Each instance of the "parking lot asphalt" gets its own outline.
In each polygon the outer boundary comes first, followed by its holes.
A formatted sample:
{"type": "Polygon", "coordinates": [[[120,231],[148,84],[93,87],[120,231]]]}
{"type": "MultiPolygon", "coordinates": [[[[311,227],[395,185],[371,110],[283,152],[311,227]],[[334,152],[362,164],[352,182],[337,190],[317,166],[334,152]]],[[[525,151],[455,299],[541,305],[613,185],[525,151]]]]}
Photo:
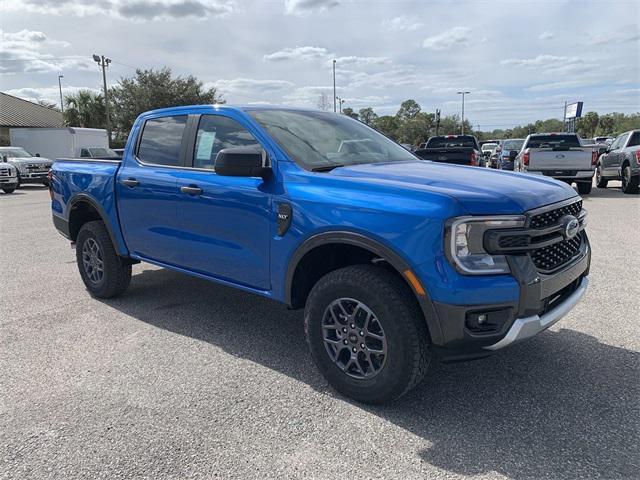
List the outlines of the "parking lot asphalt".
{"type": "Polygon", "coordinates": [[[590,288],[584,300],[556,326],[532,339],[477,362],[434,365],[423,384],[391,406],[363,407],[335,393],[314,368],[303,337],[302,314],[272,301],[145,264],[136,265],[130,289],[120,298],[104,301],[92,299],[82,285],[68,241],[56,233],[51,223],[48,192],[42,187],[26,187],[10,195],[0,194],[0,479],[241,478],[612,478],[640,478],[640,233],[640,197],[621,194],[618,181],[585,197],[593,254],[590,288]]]}

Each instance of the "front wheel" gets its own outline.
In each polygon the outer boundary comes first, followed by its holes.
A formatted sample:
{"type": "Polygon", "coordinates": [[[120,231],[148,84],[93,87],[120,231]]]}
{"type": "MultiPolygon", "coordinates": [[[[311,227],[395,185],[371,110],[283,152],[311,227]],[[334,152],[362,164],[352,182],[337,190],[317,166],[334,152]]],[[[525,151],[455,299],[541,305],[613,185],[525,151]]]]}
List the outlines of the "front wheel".
{"type": "Polygon", "coordinates": [[[629,165],[625,165],[623,169],[622,176],[622,189],[623,193],[628,194],[635,194],[639,193],[640,189],[640,175],[632,176],[631,169],[629,165]]]}
{"type": "Polygon", "coordinates": [[[336,390],[360,402],[374,404],[383,403],[398,398],[418,384],[425,374],[432,355],[426,323],[411,292],[401,279],[383,268],[371,265],[354,265],[330,272],[319,280],[310,293],[305,310],[305,330],[308,343],[314,360],[322,374],[336,390]]]}
{"type": "Polygon", "coordinates": [[[8,188],[3,188],[3,190],[6,194],[10,194],[14,192],[16,188],[17,187],[12,187],[8,188]]]}
{"type": "Polygon", "coordinates": [[[592,183],[590,182],[578,182],[577,184],[578,192],[581,194],[587,194],[591,193],[592,187],[592,183]]]}
{"type": "Polygon", "coordinates": [[[100,298],[110,298],[121,294],[128,288],[131,278],[132,267],[117,255],[105,225],[100,221],[93,221],[84,224],[79,231],[76,241],[76,255],[77,263],[81,277],[87,289],[91,295],[100,298]]]}

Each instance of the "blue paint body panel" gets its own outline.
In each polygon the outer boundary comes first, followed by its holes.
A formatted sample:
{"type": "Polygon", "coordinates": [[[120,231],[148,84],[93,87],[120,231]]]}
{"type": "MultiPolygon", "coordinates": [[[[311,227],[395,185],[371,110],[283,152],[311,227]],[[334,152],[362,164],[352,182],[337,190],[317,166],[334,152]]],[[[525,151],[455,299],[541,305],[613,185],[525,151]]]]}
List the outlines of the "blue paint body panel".
{"type": "Polygon", "coordinates": [[[235,286],[285,302],[287,273],[296,250],[307,240],[323,232],[353,232],[369,238],[393,252],[415,272],[434,302],[463,305],[517,302],[520,288],[512,275],[461,276],[446,259],[443,247],[444,224],[449,218],[465,215],[517,214],[576,196],[575,191],[565,184],[549,178],[501,171],[420,161],[360,165],[335,169],[329,172],[309,172],[298,166],[247,112],[261,107],[196,106],[165,109],[145,113],[138,118],[131,132],[121,163],[57,160],[54,165],[52,213],[68,221],[70,204],[81,195],[101,206],[120,254],[235,286]],[[235,119],[251,132],[262,145],[272,162],[273,176],[268,179],[217,176],[214,171],[144,165],[135,156],[135,144],[145,119],[173,114],[219,114],[235,119]],[[277,205],[288,202],[293,208],[292,226],[282,238],[277,233],[277,205]],[[180,186],[198,185],[204,191],[199,198],[180,192],[180,186]],[[136,178],[141,184],[133,189],[120,183],[127,178],[136,178]]]}

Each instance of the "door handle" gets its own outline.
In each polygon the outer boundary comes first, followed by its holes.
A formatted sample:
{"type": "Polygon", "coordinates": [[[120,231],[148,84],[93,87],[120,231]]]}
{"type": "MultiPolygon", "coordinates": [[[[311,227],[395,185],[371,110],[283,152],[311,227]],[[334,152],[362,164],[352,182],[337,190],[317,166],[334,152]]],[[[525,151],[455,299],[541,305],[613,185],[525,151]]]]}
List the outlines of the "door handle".
{"type": "Polygon", "coordinates": [[[191,195],[200,195],[203,193],[202,189],[196,186],[184,186],[180,188],[181,192],[191,195]]]}
{"type": "Polygon", "coordinates": [[[121,183],[126,186],[131,187],[131,188],[139,186],[139,184],[140,182],[133,178],[131,178],[122,180],[121,179],[121,183]]]}

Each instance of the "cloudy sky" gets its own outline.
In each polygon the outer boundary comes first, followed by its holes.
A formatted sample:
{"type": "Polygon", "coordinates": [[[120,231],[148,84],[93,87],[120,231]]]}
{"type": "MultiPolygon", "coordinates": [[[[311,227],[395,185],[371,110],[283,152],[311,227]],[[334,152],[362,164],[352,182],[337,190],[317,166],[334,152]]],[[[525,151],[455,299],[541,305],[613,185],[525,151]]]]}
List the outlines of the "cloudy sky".
{"type": "Polygon", "coordinates": [[[483,129],[505,127],[542,118],[561,117],[564,101],[584,100],[586,110],[640,112],[640,3],[636,1],[473,1],[345,0],[0,0],[0,90],[26,98],[59,101],[57,75],[64,75],[63,88],[67,93],[80,88],[100,89],[101,73],[91,58],[92,53],[103,54],[114,60],[107,73],[110,85],[139,68],[171,67],[177,75],[193,74],[207,84],[217,87],[229,103],[267,102],[316,107],[322,91],[331,99],[331,62],[336,58],[338,95],[354,110],[370,105],[380,113],[394,113],[403,99],[415,98],[427,112],[439,108],[446,114],[460,112],[459,90],[467,90],[466,116],[483,129]]]}

